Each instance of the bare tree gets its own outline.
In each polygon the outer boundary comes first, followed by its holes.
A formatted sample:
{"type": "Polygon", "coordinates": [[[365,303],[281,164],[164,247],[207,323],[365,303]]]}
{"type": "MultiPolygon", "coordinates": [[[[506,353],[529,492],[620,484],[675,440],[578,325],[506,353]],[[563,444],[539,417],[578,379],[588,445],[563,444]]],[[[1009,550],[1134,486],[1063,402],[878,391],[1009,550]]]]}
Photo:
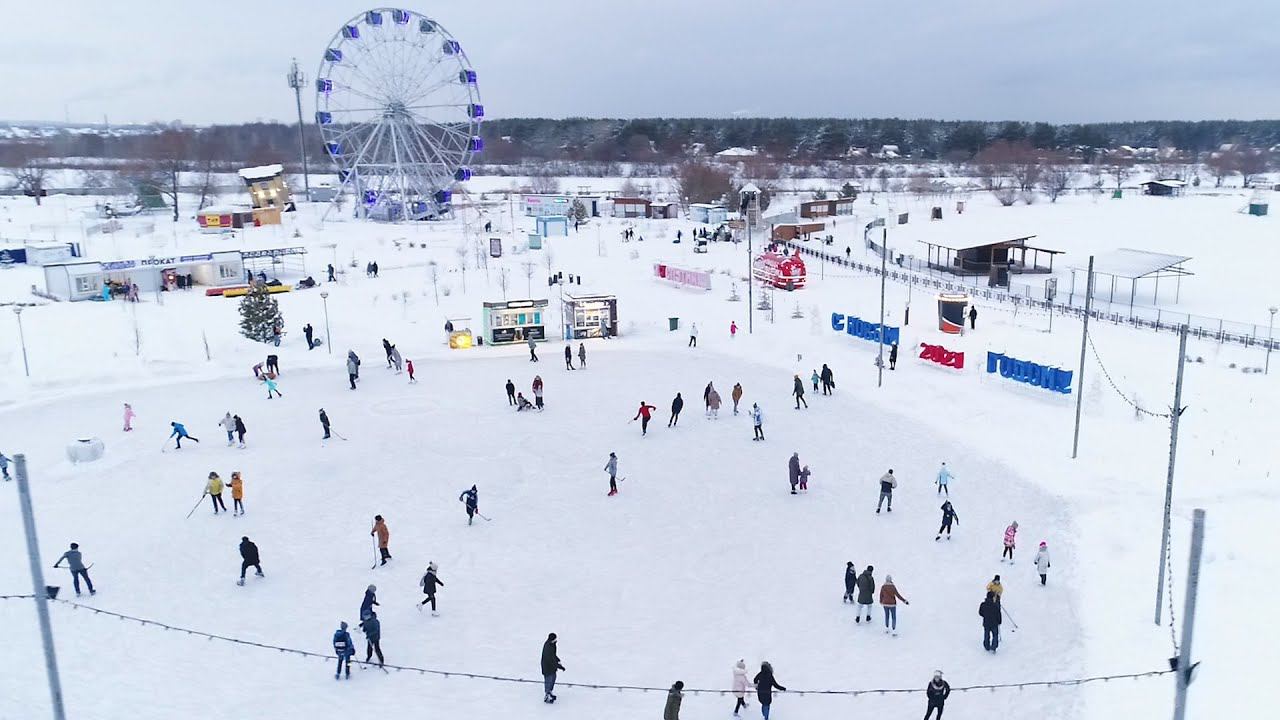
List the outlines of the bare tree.
{"type": "Polygon", "coordinates": [[[507,300],[507,293],[509,285],[509,268],[501,267],[498,281],[503,294],[503,299],[507,300]]]}
{"type": "Polygon", "coordinates": [[[1072,167],[1059,160],[1059,162],[1049,165],[1043,173],[1041,181],[1042,186],[1051,203],[1056,202],[1059,196],[1069,189],[1075,178],[1076,174],[1072,167]]]}
{"type": "Polygon", "coordinates": [[[1017,190],[1011,187],[998,187],[991,191],[1002,206],[1008,207],[1014,205],[1020,195],[1017,190]]]}
{"type": "Polygon", "coordinates": [[[630,177],[624,179],[620,187],[619,192],[620,196],[625,197],[636,197],[639,192],[635,184],[630,177]]]}
{"type": "Polygon", "coordinates": [[[461,273],[461,282],[463,295],[466,293],[466,275],[467,265],[466,260],[469,250],[464,239],[455,250],[459,260],[459,265],[461,273]]]}
{"type": "Polygon", "coordinates": [[[526,261],[521,265],[527,280],[527,286],[528,298],[532,298],[532,283],[531,279],[536,270],[536,264],[531,261],[526,261]]]}
{"type": "Polygon", "coordinates": [[[192,134],[186,130],[168,129],[151,138],[148,143],[152,159],[148,161],[134,180],[138,187],[168,199],[171,204],[173,222],[179,222],[180,175],[191,168],[195,144],[192,134]]]}
{"type": "Polygon", "coordinates": [[[1119,156],[1113,156],[1108,161],[1108,170],[1115,182],[1115,188],[1117,191],[1121,189],[1125,180],[1131,177],[1135,170],[1135,161],[1131,158],[1119,156]]]}
{"type": "Polygon", "coordinates": [[[42,198],[46,189],[47,168],[38,162],[35,151],[24,146],[14,151],[17,162],[8,171],[15,185],[23,194],[34,198],[38,206],[42,204],[42,198]]]}
{"type": "Polygon", "coordinates": [[[1246,188],[1250,186],[1256,176],[1266,172],[1269,164],[1269,157],[1263,150],[1251,147],[1237,148],[1238,155],[1235,167],[1242,177],[1242,185],[1246,188]]]}
{"type": "Polygon", "coordinates": [[[680,195],[689,203],[720,203],[732,190],[732,175],[728,170],[702,162],[689,161],[677,166],[676,180],[680,195]]]}
{"type": "Polygon", "coordinates": [[[1236,172],[1239,158],[1238,154],[1233,149],[1214,152],[1206,159],[1205,164],[1215,179],[1215,187],[1221,187],[1225,179],[1236,172]]]}
{"type": "Polygon", "coordinates": [[[428,262],[428,271],[430,279],[432,283],[434,296],[436,305],[439,306],[439,273],[438,264],[435,260],[428,262]]]}
{"type": "Polygon", "coordinates": [[[530,191],[536,194],[555,194],[560,192],[560,182],[559,178],[555,176],[551,170],[547,170],[542,172],[536,173],[530,178],[530,191]]]}

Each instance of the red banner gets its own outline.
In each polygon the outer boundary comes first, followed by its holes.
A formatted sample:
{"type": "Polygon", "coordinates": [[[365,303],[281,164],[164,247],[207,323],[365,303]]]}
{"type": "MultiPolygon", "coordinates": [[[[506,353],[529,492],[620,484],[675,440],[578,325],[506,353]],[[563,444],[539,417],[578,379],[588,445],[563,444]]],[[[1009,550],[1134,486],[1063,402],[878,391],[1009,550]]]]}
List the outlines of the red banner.
{"type": "Polygon", "coordinates": [[[921,343],[922,350],[919,356],[921,359],[937,363],[946,367],[952,367],[958,369],[963,369],[964,365],[964,353],[947,350],[945,347],[938,345],[932,345],[925,343],[921,343]]]}

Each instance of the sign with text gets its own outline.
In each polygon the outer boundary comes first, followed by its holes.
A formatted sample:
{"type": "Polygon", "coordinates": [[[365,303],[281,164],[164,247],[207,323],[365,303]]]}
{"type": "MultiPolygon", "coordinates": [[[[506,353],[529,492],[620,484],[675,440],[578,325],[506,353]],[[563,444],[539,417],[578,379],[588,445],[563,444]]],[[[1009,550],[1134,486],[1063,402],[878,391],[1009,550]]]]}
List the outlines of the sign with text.
{"type": "MultiPolygon", "coordinates": [[[[869,323],[852,316],[848,316],[838,313],[832,313],[831,321],[832,329],[838,332],[842,331],[851,336],[877,342],[881,339],[881,325],[877,323],[869,323]]],[[[900,328],[895,327],[883,326],[884,344],[895,344],[899,342],[900,328]]]]}
{"type": "Polygon", "coordinates": [[[999,353],[988,352],[987,361],[987,373],[999,372],[1002,377],[1065,394],[1070,394],[1073,371],[1044,366],[1033,362],[1016,359],[999,353]]]}
{"type": "Polygon", "coordinates": [[[964,352],[951,351],[940,345],[933,345],[925,343],[920,344],[922,349],[919,357],[924,360],[936,363],[945,367],[950,367],[958,369],[964,369],[964,352]]]}
{"type": "Polygon", "coordinates": [[[681,286],[707,290],[711,290],[711,273],[686,269],[664,264],[654,263],[654,276],[681,286]]]}

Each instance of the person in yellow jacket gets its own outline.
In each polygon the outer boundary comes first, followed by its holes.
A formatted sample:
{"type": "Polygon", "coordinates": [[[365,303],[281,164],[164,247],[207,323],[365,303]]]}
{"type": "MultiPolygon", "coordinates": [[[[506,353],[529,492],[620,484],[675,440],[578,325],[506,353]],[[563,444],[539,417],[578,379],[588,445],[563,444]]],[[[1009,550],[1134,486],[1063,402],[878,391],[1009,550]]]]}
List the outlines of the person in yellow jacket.
{"type": "Polygon", "coordinates": [[[227,509],[222,498],[222,494],[224,486],[223,481],[216,472],[210,472],[208,478],[208,483],[206,487],[206,494],[210,495],[215,515],[219,513],[219,507],[224,511],[227,509]]]}
{"type": "Polygon", "coordinates": [[[989,592],[994,593],[997,601],[1002,597],[1003,587],[999,575],[995,575],[993,579],[986,587],[986,591],[989,592]]]}
{"type": "Polygon", "coordinates": [[[231,478],[230,485],[232,493],[233,503],[233,515],[244,515],[243,502],[243,481],[240,471],[233,471],[231,478]]]}

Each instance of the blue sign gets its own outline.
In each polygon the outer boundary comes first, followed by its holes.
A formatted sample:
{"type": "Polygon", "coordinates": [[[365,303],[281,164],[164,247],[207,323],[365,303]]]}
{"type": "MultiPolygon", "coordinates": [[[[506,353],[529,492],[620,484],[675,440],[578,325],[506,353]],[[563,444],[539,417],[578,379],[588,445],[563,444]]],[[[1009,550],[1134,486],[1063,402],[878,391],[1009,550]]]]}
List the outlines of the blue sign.
{"type": "Polygon", "coordinates": [[[1028,361],[1020,360],[998,353],[988,352],[987,361],[987,373],[999,372],[1003,377],[1065,394],[1070,394],[1073,371],[1044,366],[1028,361]]]}
{"type": "MultiPolygon", "coordinates": [[[[852,316],[848,316],[838,313],[832,313],[831,322],[834,331],[845,331],[848,335],[872,341],[879,342],[882,326],[877,323],[869,323],[852,316]]],[[[895,344],[899,342],[900,328],[895,327],[883,326],[884,344],[895,344]]]]}

